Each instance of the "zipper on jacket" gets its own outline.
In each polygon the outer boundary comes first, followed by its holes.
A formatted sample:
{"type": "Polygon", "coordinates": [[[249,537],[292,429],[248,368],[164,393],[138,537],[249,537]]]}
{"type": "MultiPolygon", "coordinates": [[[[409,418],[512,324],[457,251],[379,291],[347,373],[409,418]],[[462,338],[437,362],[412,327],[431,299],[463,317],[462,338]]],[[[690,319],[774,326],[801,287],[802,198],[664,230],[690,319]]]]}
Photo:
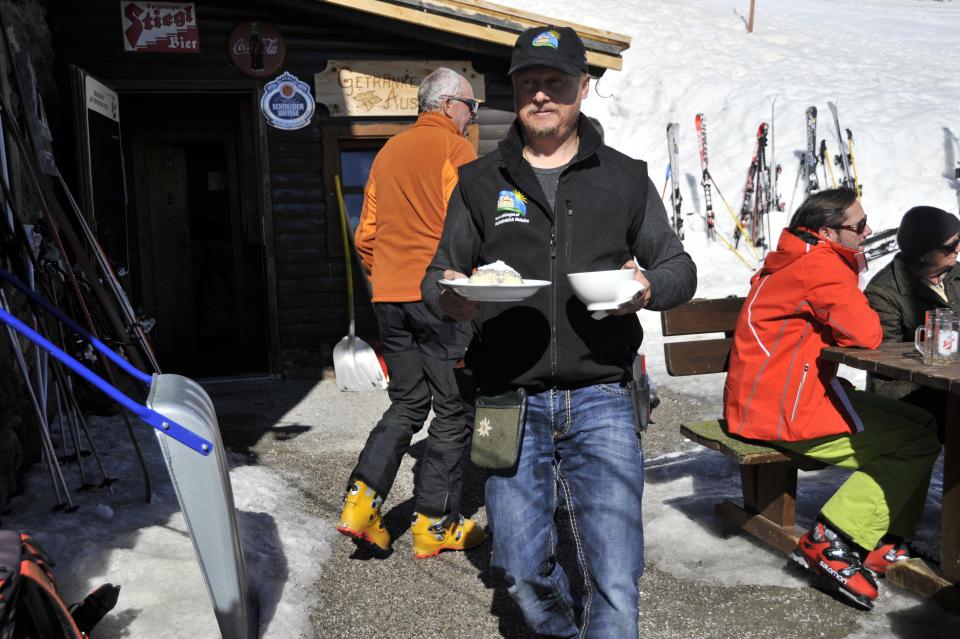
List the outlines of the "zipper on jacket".
{"type": "Polygon", "coordinates": [[[556,229],[555,225],[551,225],[550,230],[550,265],[549,272],[552,285],[548,287],[550,292],[550,323],[551,331],[550,358],[552,386],[556,387],[557,361],[557,342],[556,323],[557,315],[556,310],[557,290],[557,271],[556,248],[556,229]]]}
{"type": "Polygon", "coordinates": [[[805,363],[799,386],[795,400],[794,406],[792,410],[791,417],[791,423],[795,418],[801,396],[804,384],[808,373],[809,367],[809,363],[805,363]]]}
{"type": "Polygon", "coordinates": [[[572,258],[573,217],[573,212],[571,200],[565,200],[567,216],[566,217],[567,225],[566,223],[565,242],[565,252],[568,265],[572,258]]]}

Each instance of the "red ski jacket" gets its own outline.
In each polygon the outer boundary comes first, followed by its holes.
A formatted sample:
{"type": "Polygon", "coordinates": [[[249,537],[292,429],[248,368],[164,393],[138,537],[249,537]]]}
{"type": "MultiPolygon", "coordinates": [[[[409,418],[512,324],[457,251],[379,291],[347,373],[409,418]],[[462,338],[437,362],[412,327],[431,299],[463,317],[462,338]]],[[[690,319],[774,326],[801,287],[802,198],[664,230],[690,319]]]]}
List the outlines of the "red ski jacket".
{"type": "Polygon", "coordinates": [[[862,254],[803,230],[796,232],[784,229],[776,250],[767,256],[762,267],[751,279],[751,288],[738,318],[724,392],[725,416],[729,433],[748,438],[771,441],[797,441],[862,430],[862,425],[836,377],[837,365],[820,359],[820,351],[827,346],[875,348],[881,343],[882,331],[878,317],[858,287],[859,264],[864,264],[862,254]]]}

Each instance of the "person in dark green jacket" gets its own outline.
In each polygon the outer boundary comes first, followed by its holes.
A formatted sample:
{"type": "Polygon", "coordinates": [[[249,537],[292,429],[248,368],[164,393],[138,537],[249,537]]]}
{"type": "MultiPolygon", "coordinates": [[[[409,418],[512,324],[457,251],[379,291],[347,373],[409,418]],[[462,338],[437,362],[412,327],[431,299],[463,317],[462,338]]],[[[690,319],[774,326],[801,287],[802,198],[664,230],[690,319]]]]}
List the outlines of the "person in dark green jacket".
{"type": "MultiPolygon", "coordinates": [[[[877,273],[866,287],[865,293],[870,305],[878,314],[881,321],[884,342],[913,342],[916,327],[924,325],[926,311],[937,308],[950,308],[960,317],[960,268],[956,267],[960,232],[960,218],[941,209],[928,206],[919,206],[911,209],[904,215],[897,236],[899,251],[892,261],[877,273]]],[[[871,374],[868,378],[867,390],[895,399],[900,399],[930,410],[937,418],[942,432],[945,413],[945,399],[941,392],[906,381],[871,374]]]]}

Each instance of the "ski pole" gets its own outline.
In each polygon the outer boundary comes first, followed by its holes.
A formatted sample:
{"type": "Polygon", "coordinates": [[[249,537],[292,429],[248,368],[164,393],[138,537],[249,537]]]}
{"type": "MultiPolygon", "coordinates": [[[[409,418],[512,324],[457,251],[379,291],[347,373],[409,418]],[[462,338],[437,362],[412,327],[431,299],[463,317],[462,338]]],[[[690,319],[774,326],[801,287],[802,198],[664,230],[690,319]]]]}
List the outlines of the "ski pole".
{"type": "Polygon", "coordinates": [[[756,266],[750,264],[737,248],[735,248],[731,242],[721,233],[717,233],[716,236],[720,238],[723,243],[751,270],[752,271],[756,269],[756,266]]]}
{"type": "Polygon", "coordinates": [[[44,298],[38,295],[17,278],[4,269],[0,267],[0,278],[6,281],[65,325],[89,343],[99,352],[131,376],[148,385],[152,382],[152,377],[136,368],[91,333],[83,328],[44,298]]]}
{"type": "Polygon", "coordinates": [[[820,150],[821,162],[825,168],[825,172],[829,172],[830,181],[833,189],[837,188],[837,183],[833,172],[827,147],[826,141],[824,138],[821,142],[820,150]]]}
{"type": "MultiPolygon", "coordinates": [[[[5,309],[0,309],[0,320],[39,346],[78,375],[86,380],[143,421],[188,447],[204,455],[209,455],[213,448],[211,442],[197,435],[174,420],[134,401],[98,375],[78,362],[54,344],[22,322],[5,309]]],[[[0,276],[15,286],[29,298],[48,310],[57,318],[69,326],[74,323],[1,267],[0,276]]],[[[133,376],[141,381],[152,385],[153,377],[132,368],[137,374],[133,376]]],[[[93,346],[102,352],[110,350],[97,339],[93,346]]]]}
{"type": "Polygon", "coordinates": [[[793,208],[792,206],[798,186],[801,175],[805,171],[806,164],[803,158],[801,158],[800,163],[800,167],[798,170],[797,175],[794,186],[792,190],[790,199],[788,207],[788,211],[792,212],[793,208]]]}
{"type": "MultiPolygon", "coordinates": [[[[42,411],[36,394],[30,380],[30,376],[16,335],[11,327],[7,326],[7,331],[12,349],[37,418],[37,423],[41,440],[41,449],[45,458],[55,493],[58,508],[63,507],[65,500],[67,511],[75,510],[61,470],[59,466],[49,433],[49,425],[42,411]]],[[[0,288],[0,313],[6,313],[9,307],[5,293],[0,288]]]]}
{"type": "MultiPolygon", "coordinates": [[[[26,176],[32,186],[55,245],[61,256],[68,259],[46,191],[40,182],[39,174],[17,129],[17,123],[11,114],[2,94],[0,94],[0,128],[10,132],[23,163],[27,170],[26,176]]],[[[140,444],[134,434],[129,415],[121,410],[122,417],[140,467],[144,483],[145,501],[149,503],[152,498],[152,484],[140,444]]],[[[12,226],[10,230],[12,235],[19,237],[23,241],[23,221],[16,208],[16,201],[12,196],[8,179],[1,179],[0,185],[12,226]]],[[[77,278],[72,269],[67,268],[65,275],[75,294],[76,301],[92,334],[97,330],[89,308],[85,300],[77,278]]],[[[76,237],[68,222],[62,229],[74,250],[74,258],[82,265],[86,273],[95,273],[89,265],[76,237]]],[[[112,308],[100,289],[92,285],[92,289],[105,312],[109,315],[112,308]]],[[[116,384],[115,369],[108,364],[104,368],[110,383],[116,384]]],[[[37,259],[28,245],[27,254],[34,268],[37,268],[37,259]]],[[[121,323],[115,326],[116,335],[122,338],[125,334],[121,323]]],[[[140,359],[135,349],[128,349],[130,357],[140,359]]]]}
{"type": "Polygon", "coordinates": [[[748,245],[758,261],[758,262],[762,259],[753,246],[753,240],[747,232],[734,212],[711,176],[708,176],[713,187],[716,191],[728,212],[731,216],[742,234],[746,237],[748,245]]]}
{"type": "MultiPolygon", "coordinates": [[[[756,266],[752,265],[743,255],[727,238],[724,234],[716,229],[714,229],[715,236],[720,238],[723,243],[752,271],[756,269],[756,266]]],[[[706,221],[708,219],[702,214],[698,212],[697,213],[700,217],[706,221]]]]}
{"type": "Polygon", "coordinates": [[[851,130],[847,127],[846,132],[848,143],[850,158],[850,165],[853,172],[854,182],[854,186],[857,193],[858,197],[862,197],[862,188],[858,176],[857,167],[856,167],[854,151],[854,143],[851,130]]]}

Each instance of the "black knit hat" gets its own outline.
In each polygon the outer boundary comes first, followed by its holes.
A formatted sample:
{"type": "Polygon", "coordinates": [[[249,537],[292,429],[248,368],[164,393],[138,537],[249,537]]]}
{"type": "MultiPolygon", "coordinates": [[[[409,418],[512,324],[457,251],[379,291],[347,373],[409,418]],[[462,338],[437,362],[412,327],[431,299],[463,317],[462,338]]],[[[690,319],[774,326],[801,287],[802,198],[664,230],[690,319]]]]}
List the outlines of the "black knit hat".
{"type": "Polygon", "coordinates": [[[909,259],[918,259],[928,252],[944,245],[948,239],[960,231],[960,220],[954,215],[936,207],[926,206],[918,206],[910,209],[903,216],[897,235],[897,239],[900,251],[909,259]]]}
{"type": "Polygon", "coordinates": [[[582,41],[574,29],[567,27],[544,26],[530,28],[520,34],[514,46],[508,76],[520,70],[532,66],[544,66],[556,69],[566,74],[575,76],[588,71],[585,47],[582,41]]]}

